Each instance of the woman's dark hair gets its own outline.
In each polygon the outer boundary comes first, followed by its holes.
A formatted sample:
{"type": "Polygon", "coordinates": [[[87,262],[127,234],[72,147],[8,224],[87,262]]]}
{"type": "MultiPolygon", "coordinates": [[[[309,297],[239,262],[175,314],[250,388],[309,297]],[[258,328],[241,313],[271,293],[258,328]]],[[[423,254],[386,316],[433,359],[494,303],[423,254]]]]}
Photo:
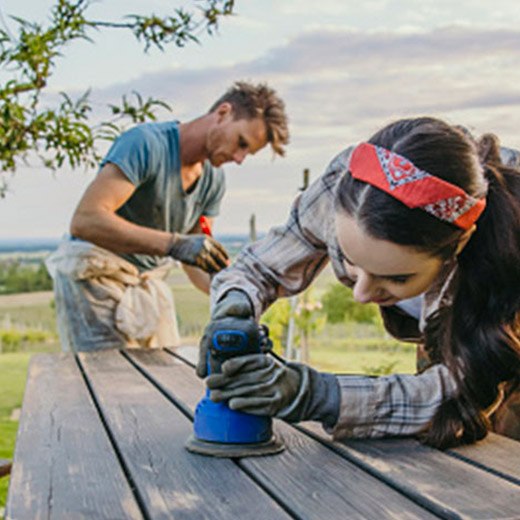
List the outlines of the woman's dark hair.
{"type": "MultiPolygon", "coordinates": [[[[404,156],[420,169],[457,185],[476,198],[486,196],[486,208],[478,220],[476,230],[467,244],[456,258],[458,264],[455,293],[452,305],[441,309],[429,322],[425,332],[426,346],[433,360],[447,365],[458,384],[458,394],[441,405],[422,439],[426,444],[441,448],[475,441],[484,437],[489,429],[489,420],[485,412],[499,397],[500,382],[520,380],[520,172],[502,165],[497,138],[487,134],[477,144],[468,132],[433,118],[419,118],[398,121],[377,132],[368,142],[404,156]]],[[[411,247],[447,261],[454,258],[464,230],[440,220],[420,209],[410,209],[398,200],[376,188],[345,174],[340,182],[336,204],[339,209],[356,218],[359,225],[372,237],[411,247]]]]}

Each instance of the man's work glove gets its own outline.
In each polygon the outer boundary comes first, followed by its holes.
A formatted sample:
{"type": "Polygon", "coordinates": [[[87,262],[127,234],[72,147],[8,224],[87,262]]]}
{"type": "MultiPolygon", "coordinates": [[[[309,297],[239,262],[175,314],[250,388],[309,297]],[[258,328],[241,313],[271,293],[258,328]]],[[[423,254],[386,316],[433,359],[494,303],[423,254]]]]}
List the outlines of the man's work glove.
{"type": "Polygon", "coordinates": [[[339,415],[340,399],[339,383],[333,374],[321,373],[305,365],[297,363],[282,364],[270,356],[263,354],[252,354],[231,359],[222,364],[222,373],[210,375],[205,382],[210,390],[210,399],[216,402],[227,401],[231,409],[256,415],[277,417],[289,422],[297,422],[305,420],[316,420],[333,427],[339,415]]]}
{"type": "Polygon", "coordinates": [[[178,233],[173,233],[170,242],[167,255],[172,257],[188,265],[195,266],[211,274],[215,273],[228,266],[229,262],[228,254],[222,245],[212,237],[204,234],[200,234],[186,235],[178,233]]]}
{"type": "MultiPolygon", "coordinates": [[[[226,293],[222,299],[218,301],[214,307],[211,318],[211,323],[206,327],[199,346],[199,358],[196,370],[197,375],[201,378],[207,377],[207,356],[212,340],[212,333],[215,329],[213,325],[215,321],[230,317],[234,317],[238,319],[248,320],[253,319],[254,313],[252,304],[248,296],[242,290],[231,290],[226,293]]],[[[240,330],[240,322],[238,321],[237,326],[240,330]]]]}

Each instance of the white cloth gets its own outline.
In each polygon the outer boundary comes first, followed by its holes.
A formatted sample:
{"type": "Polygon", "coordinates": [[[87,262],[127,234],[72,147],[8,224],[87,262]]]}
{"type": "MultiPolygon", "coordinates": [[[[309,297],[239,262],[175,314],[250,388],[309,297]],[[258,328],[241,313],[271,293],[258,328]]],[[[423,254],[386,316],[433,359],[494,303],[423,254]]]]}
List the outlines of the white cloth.
{"type": "Polygon", "coordinates": [[[424,303],[424,293],[415,297],[399,301],[395,305],[404,311],[409,315],[413,317],[418,320],[420,320],[424,303]]]}
{"type": "Polygon", "coordinates": [[[87,242],[64,237],[57,250],[47,258],[46,266],[54,282],[58,329],[64,351],[83,351],[122,347],[148,347],[153,348],[180,344],[173,296],[164,279],[173,263],[173,259],[168,259],[156,269],[140,273],[134,265],[111,252],[87,242]]]}

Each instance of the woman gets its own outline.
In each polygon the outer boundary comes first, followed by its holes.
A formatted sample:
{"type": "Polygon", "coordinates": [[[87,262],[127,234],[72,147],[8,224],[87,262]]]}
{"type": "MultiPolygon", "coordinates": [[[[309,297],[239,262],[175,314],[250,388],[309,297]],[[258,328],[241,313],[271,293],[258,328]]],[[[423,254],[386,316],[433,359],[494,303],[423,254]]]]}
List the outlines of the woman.
{"type": "MultiPolygon", "coordinates": [[[[260,355],[246,356],[225,362],[222,374],[209,376],[207,383],[213,400],[229,400],[230,407],[251,413],[272,415],[291,421],[318,420],[337,437],[378,437],[388,435],[420,435],[427,444],[441,448],[482,439],[490,428],[520,439],[519,381],[520,371],[520,173],[510,165],[518,166],[518,154],[503,148],[502,155],[495,137],[487,135],[477,145],[464,130],[429,117],[397,121],[378,132],[366,143],[347,149],[334,159],[324,175],[294,202],[287,226],[273,229],[265,239],[246,248],[234,265],[217,276],[212,284],[213,321],[229,315],[244,319],[259,315],[277,298],[304,290],[330,259],[336,278],[352,288],[356,301],[380,305],[387,330],[399,339],[420,342],[420,375],[394,375],[378,378],[324,374],[297,363],[280,364],[271,357],[260,355]]],[[[205,377],[204,360],[208,339],[203,337],[198,375],[205,377]]]]}

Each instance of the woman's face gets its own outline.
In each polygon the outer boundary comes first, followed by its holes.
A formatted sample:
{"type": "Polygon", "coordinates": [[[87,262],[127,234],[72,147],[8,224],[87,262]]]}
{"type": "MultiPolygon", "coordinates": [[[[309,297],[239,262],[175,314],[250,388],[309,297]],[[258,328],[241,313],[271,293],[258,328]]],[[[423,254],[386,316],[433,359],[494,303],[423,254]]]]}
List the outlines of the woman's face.
{"type": "Polygon", "coordinates": [[[389,241],[372,238],[361,229],[355,219],[342,212],[336,214],[336,231],[340,247],[344,256],[343,262],[349,276],[354,282],[353,295],[355,300],[361,303],[374,303],[384,306],[392,305],[401,300],[417,296],[426,290],[434,280],[441,269],[442,263],[441,259],[416,250],[409,246],[402,246],[389,241]]]}

